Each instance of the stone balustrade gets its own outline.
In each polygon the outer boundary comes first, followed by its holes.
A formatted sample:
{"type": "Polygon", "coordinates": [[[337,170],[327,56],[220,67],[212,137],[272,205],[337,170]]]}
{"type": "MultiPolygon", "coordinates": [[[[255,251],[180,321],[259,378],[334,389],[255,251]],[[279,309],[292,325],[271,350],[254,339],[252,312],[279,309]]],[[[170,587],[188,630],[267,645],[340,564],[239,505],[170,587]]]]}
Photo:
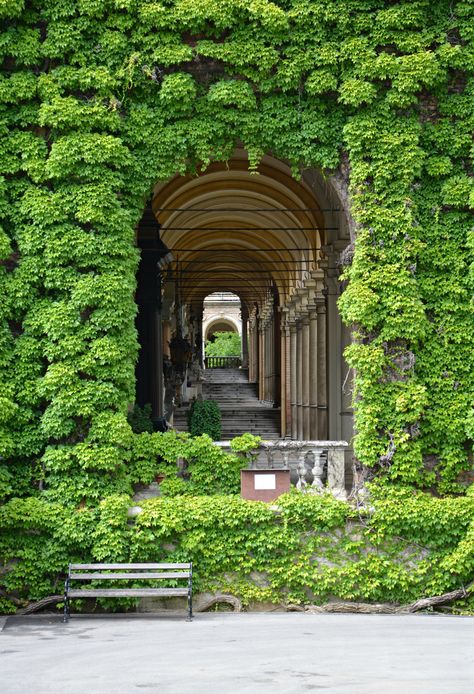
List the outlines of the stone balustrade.
{"type": "MultiPolygon", "coordinates": [[[[292,483],[302,492],[320,493],[327,487],[336,498],[343,500],[347,498],[345,471],[345,452],[349,445],[346,441],[277,440],[273,441],[262,441],[259,448],[258,454],[252,466],[257,469],[290,469],[292,483]]],[[[223,448],[229,448],[231,443],[227,441],[215,442],[223,448]]]]}
{"type": "Polygon", "coordinates": [[[242,361],[241,357],[237,356],[207,356],[204,360],[204,364],[206,369],[238,368],[242,365],[242,361]]]}

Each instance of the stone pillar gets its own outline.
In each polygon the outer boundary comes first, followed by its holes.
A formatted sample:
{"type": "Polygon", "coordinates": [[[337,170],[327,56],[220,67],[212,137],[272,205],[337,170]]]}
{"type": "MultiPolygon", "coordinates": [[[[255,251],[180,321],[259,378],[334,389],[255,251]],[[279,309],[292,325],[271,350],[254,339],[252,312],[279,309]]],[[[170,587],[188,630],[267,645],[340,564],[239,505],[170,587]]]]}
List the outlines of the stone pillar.
{"type": "Polygon", "coordinates": [[[327,417],[327,378],[326,355],[326,307],[324,303],[319,303],[317,309],[317,330],[318,334],[317,338],[318,366],[317,364],[318,376],[318,437],[322,440],[327,440],[328,436],[327,417]]]}
{"type": "Polygon", "coordinates": [[[248,337],[248,313],[246,308],[242,306],[241,312],[242,328],[242,369],[249,369],[249,360],[248,337]]]}
{"type": "Polygon", "coordinates": [[[194,347],[195,359],[200,368],[203,368],[204,364],[203,334],[203,308],[202,308],[196,312],[195,317],[194,347]]]}
{"type": "Polygon", "coordinates": [[[309,394],[310,406],[310,440],[318,440],[319,436],[318,423],[318,411],[317,407],[318,403],[318,332],[317,313],[316,306],[311,307],[309,315],[310,323],[310,359],[309,374],[310,390],[309,394]]]}
{"type": "Polygon", "coordinates": [[[291,438],[295,440],[297,439],[297,327],[295,321],[291,322],[289,327],[290,333],[290,403],[291,409],[291,438]]]}
{"type": "Polygon", "coordinates": [[[297,319],[297,439],[302,440],[303,438],[303,400],[302,402],[303,394],[303,350],[302,327],[301,321],[297,319]]]}
{"type": "Polygon", "coordinates": [[[270,329],[270,325],[267,318],[265,329],[265,372],[266,376],[265,381],[265,401],[268,402],[271,398],[270,393],[271,363],[271,356],[270,352],[271,348],[270,329]]]}
{"type": "Polygon", "coordinates": [[[345,487],[345,471],[344,448],[330,448],[328,451],[328,486],[334,496],[341,500],[347,500],[347,493],[345,487]]]}
{"type": "Polygon", "coordinates": [[[153,313],[153,326],[152,330],[153,344],[153,357],[152,374],[151,374],[153,386],[152,387],[152,418],[155,420],[163,416],[163,391],[164,387],[163,378],[163,347],[162,334],[161,313],[160,306],[155,306],[153,313]]]}
{"type": "Polygon", "coordinates": [[[303,425],[303,439],[308,440],[310,439],[310,367],[310,325],[309,316],[305,315],[302,320],[302,403],[303,425]]]}
{"type": "Polygon", "coordinates": [[[267,350],[268,346],[267,335],[267,327],[265,321],[262,330],[262,357],[261,361],[262,365],[262,395],[261,399],[266,401],[267,391],[267,377],[268,379],[267,370],[267,350]]]}
{"type": "MultiPolygon", "coordinates": [[[[342,382],[341,378],[342,362],[341,335],[341,320],[338,312],[337,301],[339,294],[338,270],[330,267],[326,272],[327,298],[327,317],[326,322],[327,340],[328,404],[328,438],[335,440],[342,440],[341,413],[343,409],[342,400],[342,382]]],[[[330,262],[334,263],[334,258],[330,256],[330,262]]]]}
{"type": "Polygon", "coordinates": [[[281,391],[281,436],[287,438],[290,436],[291,428],[291,415],[290,368],[290,333],[289,326],[283,322],[281,329],[281,381],[280,385],[281,391]]]}
{"type": "Polygon", "coordinates": [[[162,325],[163,329],[163,352],[169,359],[170,353],[169,343],[171,339],[171,328],[169,320],[165,320],[162,325]]]}
{"type": "Polygon", "coordinates": [[[259,343],[258,322],[256,316],[253,321],[253,359],[252,380],[253,384],[258,382],[258,375],[259,353],[259,343]]]}
{"type": "Polygon", "coordinates": [[[248,376],[249,378],[249,382],[255,382],[256,378],[255,377],[256,348],[255,341],[256,336],[255,317],[251,317],[248,324],[248,352],[249,372],[248,376]]]}
{"type": "Polygon", "coordinates": [[[270,355],[269,366],[270,370],[269,389],[269,399],[273,404],[276,399],[276,391],[275,393],[276,382],[275,373],[276,375],[275,360],[275,356],[276,352],[275,347],[275,327],[274,322],[275,318],[272,312],[272,314],[269,326],[269,347],[270,355]]]}

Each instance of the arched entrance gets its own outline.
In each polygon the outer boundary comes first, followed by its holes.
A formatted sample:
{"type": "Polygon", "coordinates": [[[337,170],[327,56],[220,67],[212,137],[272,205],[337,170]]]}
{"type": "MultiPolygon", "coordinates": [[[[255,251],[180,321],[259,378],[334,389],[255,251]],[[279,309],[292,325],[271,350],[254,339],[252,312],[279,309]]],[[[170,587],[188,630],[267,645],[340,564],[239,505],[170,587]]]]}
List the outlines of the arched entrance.
{"type": "Polygon", "coordinates": [[[205,341],[209,340],[215,337],[216,333],[223,332],[228,332],[239,333],[239,329],[235,323],[230,317],[223,317],[215,320],[211,323],[207,325],[204,331],[204,337],[205,341]]]}
{"type": "MultiPolygon", "coordinates": [[[[352,414],[348,392],[348,371],[342,355],[351,333],[342,324],[337,311],[339,260],[340,253],[350,242],[349,222],[333,185],[313,170],[304,173],[299,181],[295,180],[287,163],[266,155],[256,173],[250,173],[246,152],[238,149],[228,164],[214,163],[198,176],[179,176],[155,186],[151,209],[159,225],[159,236],[163,251],[173,254],[163,274],[164,287],[161,314],[163,352],[166,358],[170,336],[180,334],[194,348],[203,337],[203,300],[212,292],[233,292],[241,301],[241,330],[249,381],[258,384],[258,399],[279,411],[280,436],[303,440],[350,439],[352,435],[352,414]]],[[[193,365],[184,376],[181,392],[184,401],[197,392],[195,386],[202,375],[197,367],[202,365],[202,350],[193,349],[193,365]]]]}

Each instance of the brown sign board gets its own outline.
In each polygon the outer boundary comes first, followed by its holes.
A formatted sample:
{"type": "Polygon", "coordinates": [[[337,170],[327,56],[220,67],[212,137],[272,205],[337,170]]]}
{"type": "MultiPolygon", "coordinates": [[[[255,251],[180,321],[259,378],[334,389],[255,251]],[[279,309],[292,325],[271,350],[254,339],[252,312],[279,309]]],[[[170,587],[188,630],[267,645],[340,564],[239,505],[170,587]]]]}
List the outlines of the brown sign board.
{"type": "Polygon", "coordinates": [[[245,469],[241,471],[241,497],[245,499],[269,502],[275,500],[282,494],[290,490],[290,470],[269,470],[245,469]]]}

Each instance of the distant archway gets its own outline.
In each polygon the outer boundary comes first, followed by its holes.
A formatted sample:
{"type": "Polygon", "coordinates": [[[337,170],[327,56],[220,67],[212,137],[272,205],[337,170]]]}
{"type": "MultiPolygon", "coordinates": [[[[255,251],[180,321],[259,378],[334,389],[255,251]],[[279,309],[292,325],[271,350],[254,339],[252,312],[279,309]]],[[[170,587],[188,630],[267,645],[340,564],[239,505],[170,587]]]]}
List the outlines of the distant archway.
{"type": "Polygon", "coordinates": [[[223,332],[231,332],[240,333],[239,327],[233,319],[229,317],[223,317],[215,320],[207,325],[205,330],[204,337],[204,341],[211,340],[216,333],[223,332]]]}

